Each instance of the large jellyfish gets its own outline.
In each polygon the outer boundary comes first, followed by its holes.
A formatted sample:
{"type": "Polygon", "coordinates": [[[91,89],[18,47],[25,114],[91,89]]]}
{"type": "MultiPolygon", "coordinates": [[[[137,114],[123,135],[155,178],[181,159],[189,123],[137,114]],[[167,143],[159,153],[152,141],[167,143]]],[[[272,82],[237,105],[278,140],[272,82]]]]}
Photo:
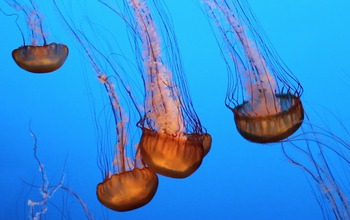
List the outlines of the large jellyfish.
{"type": "MultiPolygon", "coordinates": [[[[144,115],[138,123],[142,130],[142,135],[140,143],[141,154],[144,161],[150,169],[158,173],[169,177],[178,178],[184,178],[195,172],[201,164],[204,157],[208,152],[211,146],[211,137],[202,125],[193,107],[188,91],[182,67],[176,40],[170,21],[160,1],[151,1],[156,13],[151,13],[151,10],[146,1],[140,0],[124,1],[124,13],[117,12],[126,22],[131,34],[137,57],[139,61],[138,65],[143,79],[145,91],[144,111],[144,115]],[[156,18],[159,26],[155,25],[156,18]]],[[[108,7],[113,8],[112,6],[105,3],[108,7]]]]}
{"type": "MultiPolygon", "coordinates": [[[[100,139],[99,144],[99,163],[102,174],[103,181],[97,185],[96,193],[98,199],[103,205],[112,210],[123,212],[133,210],[143,206],[150,202],[156,193],[158,185],[158,178],[156,174],[145,166],[142,160],[138,143],[133,143],[132,138],[128,136],[132,129],[129,125],[133,122],[132,113],[131,99],[129,95],[131,92],[121,77],[118,72],[118,65],[113,62],[113,57],[109,57],[103,53],[87,38],[83,32],[74,28],[74,23],[70,24],[63,16],[55,1],[53,1],[62,18],[82,48],[90,62],[96,74],[98,79],[106,93],[107,106],[100,115],[103,125],[99,126],[99,121],[96,116],[97,133],[100,139]],[[116,132],[110,140],[110,129],[116,132]],[[122,109],[123,105],[127,109],[122,109]]],[[[102,35],[103,31],[98,31],[94,30],[102,35]]],[[[110,51],[111,55],[116,51],[110,51]]],[[[104,43],[109,44],[109,42],[104,43]]]]}
{"type": "Polygon", "coordinates": [[[226,106],[233,111],[237,129],[242,136],[249,141],[261,143],[276,142],[285,139],[298,130],[304,119],[304,110],[300,99],[303,89],[301,85],[297,79],[279,58],[270,45],[268,45],[264,35],[248,4],[245,0],[203,0],[208,14],[212,19],[214,24],[218,27],[220,36],[217,40],[223,39],[223,43],[219,42],[222,47],[222,52],[225,56],[225,60],[228,66],[229,74],[229,82],[226,99],[226,106]]]}
{"type": "Polygon", "coordinates": [[[42,16],[39,12],[37,7],[33,1],[34,0],[29,0],[30,5],[28,6],[15,0],[8,0],[7,3],[18,11],[22,12],[25,17],[27,23],[28,31],[30,38],[30,44],[26,44],[23,32],[21,31],[23,42],[23,46],[22,46],[12,51],[12,56],[17,65],[23,69],[35,73],[45,73],[52,72],[60,68],[64,63],[68,55],[68,48],[66,45],[57,43],[47,43],[47,33],[45,33],[43,29],[42,16]]]}

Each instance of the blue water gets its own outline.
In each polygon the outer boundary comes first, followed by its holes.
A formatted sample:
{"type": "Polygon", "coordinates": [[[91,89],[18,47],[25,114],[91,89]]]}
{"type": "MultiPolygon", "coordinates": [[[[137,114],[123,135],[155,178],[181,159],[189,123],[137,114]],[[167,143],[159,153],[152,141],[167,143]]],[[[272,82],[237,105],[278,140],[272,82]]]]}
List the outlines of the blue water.
{"type": "MultiPolygon", "coordinates": [[[[36,1],[45,17],[45,25],[50,35],[50,41],[66,43],[70,50],[69,57],[62,68],[50,74],[38,75],[24,71],[15,64],[11,56],[12,50],[22,45],[22,38],[13,18],[0,13],[1,38],[0,64],[0,141],[1,145],[0,162],[0,219],[29,219],[28,199],[40,199],[38,187],[41,183],[41,176],[33,154],[34,139],[30,134],[29,125],[38,138],[38,155],[44,166],[51,185],[57,185],[64,171],[65,184],[83,199],[91,213],[98,219],[254,219],[258,220],[267,219],[322,219],[322,213],[306,178],[299,168],[290,164],[283,155],[279,145],[260,145],[247,142],[236,132],[232,112],[225,107],[224,102],[227,83],[226,67],[206,16],[201,10],[199,1],[191,0],[168,1],[167,5],[172,17],[193,102],[201,121],[213,138],[212,148],[199,169],[192,176],[181,180],[161,177],[158,190],[153,200],[147,206],[125,213],[110,212],[97,201],[95,188],[102,179],[98,168],[95,129],[91,111],[91,95],[86,82],[86,69],[90,68],[77,44],[59,19],[53,5],[36,1]]],[[[305,91],[302,98],[306,105],[319,112],[321,118],[326,117],[324,107],[339,115],[346,123],[350,116],[348,109],[350,99],[347,95],[350,88],[348,64],[350,56],[350,32],[348,26],[350,19],[350,2],[345,0],[324,1],[304,0],[267,1],[251,0],[250,4],[278,53],[302,83],[305,91]]],[[[46,219],[60,219],[63,212],[65,219],[85,219],[84,213],[76,199],[59,190],[49,201],[46,219]]],[[[64,4],[73,7],[67,11],[83,11],[83,13],[70,15],[78,24],[84,14],[105,25],[110,23],[99,10],[102,6],[97,2],[82,3],[78,1],[74,4],[64,0],[64,4]]],[[[12,14],[11,8],[2,3],[1,8],[12,14]]],[[[115,26],[114,32],[124,32],[124,27],[115,26]]],[[[93,91],[99,91],[89,84],[93,91]]]]}

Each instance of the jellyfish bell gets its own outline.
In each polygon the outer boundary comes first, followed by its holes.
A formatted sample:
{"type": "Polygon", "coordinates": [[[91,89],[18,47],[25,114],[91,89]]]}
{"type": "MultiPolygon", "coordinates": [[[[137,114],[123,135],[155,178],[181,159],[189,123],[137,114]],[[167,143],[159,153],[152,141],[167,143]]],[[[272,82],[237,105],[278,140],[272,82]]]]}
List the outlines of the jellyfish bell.
{"type": "Polygon", "coordinates": [[[301,102],[299,97],[289,94],[276,94],[276,102],[281,106],[281,111],[273,114],[261,115],[252,113],[250,103],[246,102],[233,108],[234,118],[237,129],[242,136],[246,139],[253,142],[262,143],[276,142],[284,139],[288,137],[298,130],[302,123],[304,118],[304,110],[301,102]]]}
{"type": "Polygon", "coordinates": [[[203,134],[203,135],[184,134],[175,136],[167,133],[143,128],[142,136],[140,143],[140,147],[143,160],[148,166],[152,170],[162,175],[174,178],[184,178],[189,176],[197,170],[201,164],[204,157],[210,148],[208,137],[212,137],[203,134]]]}
{"type": "Polygon", "coordinates": [[[51,43],[46,45],[40,46],[31,46],[33,45],[22,46],[17,49],[13,50],[12,56],[17,65],[23,69],[33,73],[45,73],[52,72],[60,68],[64,63],[67,58],[69,50],[67,46],[63,44],[51,43]]]}
{"type": "Polygon", "coordinates": [[[118,174],[114,174],[109,178],[105,180],[97,185],[97,196],[99,201],[104,205],[110,209],[121,212],[133,210],[141,207],[145,205],[151,201],[155,194],[157,190],[158,184],[158,178],[156,174],[152,172],[147,168],[140,169],[136,168],[133,170],[118,174]]]}
{"type": "MultiPolygon", "coordinates": [[[[107,167],[108,161],[106,161],[102,172],[108,173],[102,182],[97,185],[96,192],[97,197],[101,204],[112,210],[120,212],[130,211],[144,206],[152,200],[158,188],[158,178],[155,172],[145,166],[141,158],[139,149],[138,148],[133,162],[130,157],[126,156],[126,147],[122,145],[118,146],[123,148],[116,149],[120,152],[115,153],[113,165],[113,171],[111,172],[106,169],[107,167]]],[[[102,153],[101,157],[105,157],[102,153]]]]}

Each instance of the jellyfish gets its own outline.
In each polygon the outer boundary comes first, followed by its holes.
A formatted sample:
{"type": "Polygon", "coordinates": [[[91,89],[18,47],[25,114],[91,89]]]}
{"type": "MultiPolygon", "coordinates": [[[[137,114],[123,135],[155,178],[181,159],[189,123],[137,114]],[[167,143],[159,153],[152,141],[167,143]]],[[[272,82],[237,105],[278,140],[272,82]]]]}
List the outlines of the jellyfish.
{"type": "Polygon", "coordinates": [[[176,178],[184,178],[189,176],[199,168],[205,155],[209,152],[211,145],[211,136],[201,124],[200,120],[193,107],[185,80],[176,40],[172,27],[160,1],[152,1],[155,9],[153,15],[146,1],[141,0],[124,1],[125,9],[117,11],[110,5],[101,1],[104,4],[119,14],[124,20],[130,32],[132,45],[135,49],[139,67],[144,85],[144,102],[143,115],[138,124],[142,131],[142,136],[139,145],[143,161],[147,164],[148,168],[159,174],[169,177],[176,178]],[[156,27],[155,20],[157,16],[160,26],[156,27]]]}
{"type": "Polygon", "coordinates": [[[47,43],[47,33],[45,33],[43,29],[42,16],[39,12],[37,7],[33,1],[34,0],[29,0],[30,6],[20,3],[16,0],[8,0],[7,4],[11,6],[17,10],[22,12],[26,19],[28,29],[29,29],[30,40],[31,44],[26,44],[23,32],[21,31],[23,41],[23,45],[13,51],[12,54],[13,59],[18,66],[27,71],[34,73],[47,73],[52,72],[60,68],[64,63],[67,57],[69,52],[68,47],[64,44],[57,43],[53,42],[51,43],[47,43]]]}
{"type": "MultiPolygon", "coordinates": [[[[133,130],[130,125],[134,121],[132,111],[133,107],[129,103],[132,97],[128,96],[131,92],[119,72],[119,68],[118,64],[114,62],[113,56],[109,56],[105,54],[90,41],[82,31],[76,28],[70,19],[70,24],[63,14],[54,0],[53,1],[64,22],[84,52],[87,58],[90,62],[99,82],[105,92],[105,96],[108,108],[104,108],[103,113],[100,114],[103,125],[100,126],[99,120],[95,117],[99,139],[98,154],[99,152],[99,165],[102,175],[103,181],[98,184],[96,188],[96,194],[99,201],[106,207],[112,210],[121,212],[133,210],[141,207],[147,204],[153,199],[158,187],[158,178],[156,173],[147,168],[142,160],[139,144],[134,142],[130,135],[133,130]],[[111,141],[110,137],[110,130],[116,131],[111,141]],[[126,106],[125,110],[122,106],[126,106]],[[128,110],[130,114],[126,114],[128,110]]],[[[94,30],[93,33],[99,33],[103,36],[104,31],[98,31],[94,30]]],[[[107,40],[99,41],[109,44],[107,40]]],[[[110,51],[111,55],[117,51],[110,51]]],[[[94,28],[92,24],[90,27],[94,28]]],[[[135,129],[137,128],[135,123],[135,129]]]]}
{"type": "Polygon", "coordinates": [[[223,45],[221,49],[228,67],[229,75],[227,93],[225,102],[227,107],[232,110],[237,130],[247,140],[253,142],[262,143],[277,142],[288,137],[298,130],[302,123],[304,118],[304,109],[300,98],[303,92],[303,88],[298,80],[279,58],[271,46],[265,38],[262,30],[254,16],[248,4],[245,0],[203,0],[207,13],[219,31],[218,44],[223,45]],[[223,43],[219,42],[223,38],[223,43]]]}
{"type": "MultiPolygon", "coordinates": [[[[96,66],[94,68],[100,81],[103,85],[109,95],[110,104],[112,108],[112,114],[114,118],[114,124],[116,130],[115,145],[113,149],[114,158],[112,162],[110,163],[107,155],[108,149],[106,150],[104,146],[101,146],[100,156],[104,158],[100,160],[101,164],[101,169],[103,173],[104,180],[97,185],[97,198],[103,205],[110,209],[121,212],[133,210],[142,207],[151,201],[157,191],[158,183],[158,178],[156,174],[146,167],[142,160],[138,143],[136,145],[135,156],[128,156],[133,153],[128,152],[128,131],[129,119],[121,107],[119,96],[117,96],[115,85],[116,85],[113,81],[96,66]]],[[[94,66],[96,63],[92,61],[94,66]]]]}

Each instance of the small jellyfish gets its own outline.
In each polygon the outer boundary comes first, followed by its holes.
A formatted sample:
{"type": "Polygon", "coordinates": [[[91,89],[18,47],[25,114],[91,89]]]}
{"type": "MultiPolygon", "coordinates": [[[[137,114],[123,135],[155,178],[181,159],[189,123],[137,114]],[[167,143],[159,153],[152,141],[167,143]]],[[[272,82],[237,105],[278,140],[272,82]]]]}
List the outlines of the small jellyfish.
{"type": "Polygon", "coordinates": [[[228,66],[229,74],[229,85],[227,91],[226,101],[226,106],[233,111],[235,123],[238,131],[244,138],[250,141],[260,143],[276,142],[284,139],[288,137],[298,130],[302,123],[304,118],[304,110],[300,99],[303,89],[301,85],[297,79],[278,57],[275,52],[265,39],[263,32],[253,14],[248,4],[245,0],[202,0],[205,6],[208,14],[219,31],[220,38],[223,39],[223,43],[218,42],[222,47],[222,51],[225,56],[225,61],[228,66]]]}
{"type": "Polygon", "coordinates": [[[141,49],[138,53],[142,54],[141,60],[139,64],[145,88],[144,115],[138,124],[142,130],[142,135],[140,143],[141,154],[144,161],[150,169],[165,176],[176,178],[184,178],[189,176],[197,170],[201,164],[204,157],[209,151],[211,146],[211,136],[206,132],[199,119],[193,107],[185,80],[173,27],[171,26],[165,10],[159,1],[150,1],[154,7],[154,15],[145,0],[131,0],[124,3],[129,5],[132,12],[124,16],[132,29],[133,38],[139,41],[133,41],[136,49],[141,49]],[[154,22],[157,17],[160,25],[159,30],[154,22]],[[134,18],[129,15],[132,14],[134,18]]]}
{"type": "Polygon", "coordinates": [[[45,44],[42,46],[36,46],[32,45],[22,46],[17,49],[13,50],[12,56],[17,65],[21,67],[21,68],[30,72],[37,73],[46,73],[54,71],[60,68],[64,63],[68,55],[68,47],[63,44],[51,43],[49,44],[45,44]]]}
{"type": "Polygon", "coordinates": [[[47,44],[46,38],[47,33],[44,32],[42,23],[43,21],[42,16],[39,12],[36,5],[34,4],[33,0],[30,0],[30,7],[15,0],[6,2],[18,11],[21,11],[24,15],[27,21],[27,26],[29,30],[31,44],[27,46],[22,30],[21,32],[24,45],[12,51],[12,56],[17,65],[23,69],[30,72],[35,73],[45,73],[52,72],[60,68],[64,63],[67,58],[69,50],[67,46],[63,44],[54,43],[47,44]]]}

